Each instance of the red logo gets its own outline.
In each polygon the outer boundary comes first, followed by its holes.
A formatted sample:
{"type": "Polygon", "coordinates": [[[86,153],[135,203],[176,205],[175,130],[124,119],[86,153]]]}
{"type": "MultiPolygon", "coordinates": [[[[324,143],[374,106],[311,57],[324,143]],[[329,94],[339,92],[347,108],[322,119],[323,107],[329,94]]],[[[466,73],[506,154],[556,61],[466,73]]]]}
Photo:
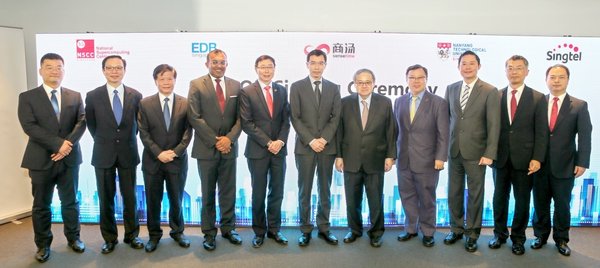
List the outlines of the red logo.
{"type": "Polygon", "coordinates": [[[325,44],[321,44],[314,47],[311,45],[306,45],[304,49],[304,52],[306,56],[311,51],[317,49],[317,50],[321,50],[327,54],[329,54],[330,50],[330,49],[329,45],[325,44]]]}
{"type": "Polygon", "coordinates": [[[94,40],[92,39],[80,39],[76,40],[76,46],[77,58],[80,59],[94,59],[95,57],[95,49],[94,40]]]}

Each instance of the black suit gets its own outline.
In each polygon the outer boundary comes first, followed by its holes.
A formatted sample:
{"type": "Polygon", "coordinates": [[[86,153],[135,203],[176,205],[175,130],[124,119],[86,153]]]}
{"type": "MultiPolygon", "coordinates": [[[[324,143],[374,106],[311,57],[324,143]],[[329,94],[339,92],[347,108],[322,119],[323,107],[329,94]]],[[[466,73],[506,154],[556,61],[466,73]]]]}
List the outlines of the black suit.
{"type": "Polygon", "coordinates": [[[220,84],[225,84],[225,105],[223,113],[217,99],[215,87],[209,74],[191,81],[188,96],[188,119],[195,132],[195,136],[192,151],[192,157],[197,159],[198,168],[200,176],[202,196],[201,227],[203,233],[208,235],[215,236],[217,232],[215,225],[216,217],[216,208],[215,195],[218,184],[218,193],[220,213],[220,226],[222,234],[228,233],[235,228],[236,218],[235,212],[236,190],[236,162],[238,151],[238,145],[237,140],[241,132],[239,115],[238,98],[240,86],[239,82],[224,76],[220,84]],[[225,136],[233,142],[230,153],[223,154],[216,147],[216,136],[225,136]]]}
{"type": "Polygon", "coordinates": [[[329,230],[330,224],[329,217],[331,204],[330,199],[330,190],[332,179],[333,166],[336,154],[336,133],[339,123],[341,104],[339,86],[323,78],[320,87],[321,93],[320,100],[317,104],[315,92],[315,87],[311,82],[311,78],[307,77],[292,84],[290,91],[290,104],[291,122],[296,131],[295,154],[296,165],[298,170],[299,205],[301,232],[310,233],[314,227],[311,221],[311,194],[316,168],[317,174],[318,194],[319,198],[316,219],[317,225],[320,232],[325,232],[329,230]],[[318,153],[313,150],[310,145],[311,140],[319,138],[324,138],[327,142],[324,150],[318,153]]]}
{"type": "Polygon", "coordinates": [[[122,102],[123,109],[121,122],[117,123],[111,106],[113,93],[108,93],[107,86],[103,85],[89,92],[86,97],[86,118],[88,128],[94,140],[92,159],[92,164],[95,168],[100,206],[100,227],[104,240],[108,242],[116,241],[118,237],[114,207],[114,199],[116,192],[117,169],[120,192],[123,199],[123,216],[125,231],[125,240],[131,240],[139,235],[139,224],[135,189],[136,185],[136,167],[140,161],[137,146],[137,115],[139,103],[142,97],[140,93],[132,88],[124,86],[124,94],[122,102]]]}
{"type": "MultiPolygon", "coordinates": [[[[546,160],[533,184],[534,205],[535,209],[532,222],[535,236],[541,238],[543,242],[548,239],[551,229],[553,230],[553,239],[557,242],[569,242],[571,192],[574,185],[574,172],[575,166],[589,168],[591,148],[591,138],[592,126],[588,109],[586,102],[566,94],[564,98],[553,130],[549,132],[549,137],[546,155],[546,160]],[[553,224],[551,224],[550,205],[553,199],[554,207],[553,224]]],[[[553,96],[549,96],[548,106],[553,106],[553,96]]]]}
{"type": "Polygon", "coordinates": [[[240,116],[243,131],[248,135],[245,152],[247,158],[252,181],[252,213],[253,221],[252,226],[256,236],[262,236],[267,232],[276,233],[280,230],[281,222],[281,206],[283,198],[286,165],[287,145],[283,146],[279,152],[275,155],[268,151],[268,142],[280,140],[286,144],[290,128],[289,107],[287,93],[284,87],[276,83],[271,83],[271,90],[273,102],[273,118],[269,113],[263,90],[257,81],[242,89],[240,96],[240,116]],[[269,194],[267,199],[266,216],[265,212],[265,197],[268,189],[269,194]]]}
{"type": "Polygon", "coordinates": [[[170,126],[167,130],[161,105],[161,98],[157,94],[145,98],[140,101],[138,117],[138,124],[140,135],[144,148],[142,159],[142,167],[146,192],[147,216],[148,228],[150,239],[160,239],[162,232],[160,225],[161,204],[163,197],[163,186],[166,182],[167,194],[169,201],[169,224],[171,228],[170,236],[175,238],[181,236],[184,230],[184,223],[182,209],[182,200],[187,176],[188,160],[186,149],[192,139],[192,130],[187,119],[187,100],[181,96],[172,93],[170,126]],[[163,163],[156,157],[165,150],[173,150],[177,156],[174,160],[168,163],[163,163]]]}
{"type": "Polygon", "coordinates": [[[547,113],[546,99],[542,93],[525,86],[522,91],[512,123],[510,119],[510,108],[507,103],[512,97],[511,89],[505,88],[499,92],[501,101],[501,124],[497,158],[493,166],[495,187],[493,200],[494,220],[494,234],[501,239],[507,239],[509,235],[507,224],[510,194],[512,185],[515,201],[515,207],[510,236],[513,243],[524,243],[526,239],[525,233],[529,220],[530,201],[534,175],[527,175],[529,166],[531,160],[538,160],[541,164],[544,160],[548,140],[547,113]]]}
{"type": "Polygon", "coordinates": [[[31,178],[33,200],[32,217],[36,246],[40,248],[49,247],[52,241],[51,222],[51,211],[50,207],[55,185],[58,190],[61,203],[61,209],[64,225],[64,233],[69,242],[79,239],[80,234],[79,215],[79,204],[76,197],[78,186],[79,165],[82,163],[82,159],[79,141],[85,130],[85,118],[82,99],[80,93],[61,87],[60,115],[58,120],[55,114],[47,93],[42,85],[34,89],[19,94],[18,113],[19,121],[24,131],[29,138],[22,162],[21,167],[29,169],[29,174],[31,178]],[[57,162],[51,160],[51,155],[57,153],[65,140],[70,141],[73,145],[71,153],[57,162]]]}
{"type": "Polygon", "coordinates": [[[385,165],[385,158],[395,159],[397,150],[396,144],[397,134],[397,125],[393,114],[391,100],[379,94],[372,93],[369,107],[367,124],[364,130],[362,128],[358,94],[355,93],[342,99],[340,124],[337,133],[338,144],[337,157],[342,158],[344,165],[344,175],[348,222],[351,232],[362,236],[363,228],[361,212],[362,208],[363,190],[366,190],[370,214],[371,228],[368,232],[370,237],[383,235],[384,229],[383,192],[385,165]]]}

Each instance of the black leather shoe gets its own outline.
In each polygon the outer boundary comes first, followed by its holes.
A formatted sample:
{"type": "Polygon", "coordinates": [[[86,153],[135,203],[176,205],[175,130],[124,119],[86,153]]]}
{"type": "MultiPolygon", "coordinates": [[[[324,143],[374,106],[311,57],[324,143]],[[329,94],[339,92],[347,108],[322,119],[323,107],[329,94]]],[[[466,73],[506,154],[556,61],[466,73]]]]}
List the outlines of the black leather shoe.
{"type": "Polygon", "coordinates": [[[329,244],[332,245],[337,245],[338,243],[338,239],[329,231],[325,231],[327,232],[320,232],[318,233],[318,237],[324,240],[329,244]]]}
{"type": "Polygon", "coordinates": [[[411,233],[405,232],[401,234],[397,237],[398,241],[407,241],[414,237],[416,237],[419,235],[416,233],[411,233]]]}
{"type": "Polygon", "coordinates": [[[375,248],[381,247],[383,241],[382,236],[372,236],[370,240],[370,245],[373,247],[377,247],[375,248]]]}
{"type": "Polygon", "coordinates": [[[570,256],[571,252],[571,249],[568,247],[567,242],[563,241],[560,241],[555,244],[557,248],[559,253],[564,256],[570,256]]]}
{"type": "Polygon", "coordinates": [[[127,244],[129,244],[131,248],[137,249],[141,249],[144,248],[144,244],[142,240],[138,237],[136,237],[132,239],[124,239],[124,243],[127,244]]]}
{"type": "Polygon", "coordinates": [[[283,245],[287,245],[288,241],[286,237],[280,232],[278,231],[277,233],[273,233],[269,232],[267,233],[267,237],[273,239],[278,243],[283,245]]]}
{"type": "Polygon", "coordinates": [[[43,263],[47,261],[49,259],[50,255],[50,248],[48,247],[44,247],[42,248],[38,248],[38,249],[35,255],[35,258],[38,262],[43,263]]]}
{"type": "Polygon", "coordinates": [[[85,250],[85,244],[79,239],[75,239],[77,240],[69,241],[68,243],[68,247],[69,247],[74,251],[78,253],[83,253],[85,250]]]}
{"type": "Polygon", "coordinates": [[[348,232],[344,238],[344,240],[343,238],[344,243],[350,243],[354,242],[357,238],[361,236],[361,235],[356,234],[352,232],[348,232]]]}
{"type": "Polygon", "coordinates": [[[504,239],[496,236],[490,240],[488,244],[488,247],[492,249],[497,249],[501,247],[501,245],[506,243],[506,239],[504,239]]]}
{"type": "Polygon", "coordinates": [[[264,235],[255,235],[252,241],[252,246],[255,248],[259,248],[263,245],[264,241],[264,235]]]}
{"type": "Polygon", "coordinates": [[[453,244],[460,239],[464,238],[463,237],[463,234],[459,234],[452,232],[451,232],[445,237],[444,242],[444,244],[449,245],[453,244]]]}
{"type": "Polygon", "coordinates": [[[435,241],[433,236],[423,236],[422,241],[423,245],[426,247],[433,247],[435,245],[435,241]]]}
{"type": "Polygon", "coordinates": [[[530,247],[533,249],[539,249],[548,242],[545,242],[547,241],[540,239],[542,238],[536,237],[531,243],[530,247]]]}
{"type": "Polygon", "coordinates": [[[101,252],[102,254],[106,254],[110,253],[114,251],[115,247],[118,243],[118,241],[116,240],[108,242],[107,240],[104,244],[103,244],[101,248],[101,252]]]}
{"type": "Polygon", "coordinates": [[[477,249],[477,239],[471,238],[469,237],[466,239],[465,246],[466,251],[471,252],[475,252],[477,249]]]}
{"type": "Polygon", "coordinates": [[[524,243],[515,243],[513,242],[511,251],[512,251],[513,254],[518,255],[523,255],[525,252],[525,248],[523,244],[524,243]]]}
{"type": "Polygon", "coordinates": [[[186,248],[190,247],[191,242],[190,241],[185,235],[181,234],[173,237],[172,237],[178,244],[181,247],[186,248]]]}
{"type": "Polygon", "coordinates": [[[242,244],[242,240],[240,236],[235,230],[232,230],[228,232],[223,234],[222,233],[222,237],[228,240],[232,244],[238,245],[242,244]]]}
{"type": "Polygon", "coordinates": [[[213,251],[216,247],[216,245],[215,236],[211,235],[205,235],[204,238],[203,247],[208,251],[213,251]]]}
{"type": "Polygon", "coordinates": [[[302,233],[302,235],[298,238],[298,242],[299,246],[303,246],[301,247],[307,246],[309,245],[311,238],[311,233],[302,233]]]}
{"type": "Polygon", "coordinates": [[[145,247],[145,251],[149,253],[155,251],[158,245],[159,241],[158,239],[151,239],[146,243],[145,247]]]}

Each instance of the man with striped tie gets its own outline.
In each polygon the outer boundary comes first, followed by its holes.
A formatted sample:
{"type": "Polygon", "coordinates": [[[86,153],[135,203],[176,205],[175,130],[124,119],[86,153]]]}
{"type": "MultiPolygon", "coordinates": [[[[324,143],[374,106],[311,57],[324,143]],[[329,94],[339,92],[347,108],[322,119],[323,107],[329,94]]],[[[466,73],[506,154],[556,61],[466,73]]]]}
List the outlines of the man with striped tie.
{"type": "Polygon", "coordinates": [[[478,78],[477,74],[481,66],[479,56],[471,51],[466,51],[459,57],[458,68],[463,79],[447,87],[445,97],[449,104],[450,116],[449,170],[448,189],[448,204],[450,215],[451,231],[444,240],[444,244],[451,245],[466,235],[465,249],[469,252],[477,251],[477,240],[480,234],[482,219],[485,178],[486,166],[491,165],[496,158],[500,126],[500,103],[497,88],[478,78]],[[466,208],[466,222],[464,205],[465,179],[468,187],[468,194],[466,208]]]}

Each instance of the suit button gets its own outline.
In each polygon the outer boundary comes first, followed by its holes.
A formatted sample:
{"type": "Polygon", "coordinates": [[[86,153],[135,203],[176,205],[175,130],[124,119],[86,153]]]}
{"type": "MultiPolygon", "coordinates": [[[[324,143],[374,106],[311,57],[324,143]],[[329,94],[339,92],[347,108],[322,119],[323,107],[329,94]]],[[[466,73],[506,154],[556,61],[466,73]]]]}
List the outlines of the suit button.
{"type": "Polygon", "coordinates": [[[119,143],[121,141],[118,139],[117,138],[116,143],[119,143]]]}
{"type": "Polygon", "coordinates": [[[551,133],[550,136],[551,137],[554,135],[551,133]]]}
{"type": "Polygon", "coordinates": [[[512,130],[508,132],[511,134],[514,132],[512,130]]]}
{"type": "Polygon", "coordinates": [[[115,130],[118,132],[120,132],[120,129],[118,128],[115,130]]]}
{"type": "Polygon", "coordinates": [[[459,118],[462,120],[465,118],[463,117],[459,118]]]}

